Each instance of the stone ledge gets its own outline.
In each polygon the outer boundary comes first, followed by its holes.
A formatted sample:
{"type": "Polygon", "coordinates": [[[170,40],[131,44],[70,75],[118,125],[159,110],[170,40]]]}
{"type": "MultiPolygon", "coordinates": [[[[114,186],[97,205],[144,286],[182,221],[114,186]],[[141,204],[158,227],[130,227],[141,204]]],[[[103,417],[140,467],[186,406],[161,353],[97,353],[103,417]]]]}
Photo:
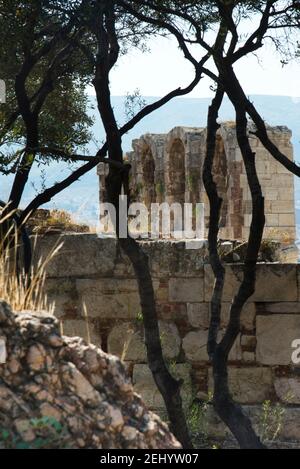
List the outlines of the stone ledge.
{"type": "MultiPolygon", "coordinates": [[[[297,264],[257,264],[257,272],[256,291],[250,300],[254,302],[277,302],[282,301],[293,302],[298,300],[297,277],[296,273],[297,269],[297,264]]],[[[243,265],[225,265],[226,275],[222,301],[231,301],[236,294],[243,277],[243,265]]],[[[210,301],[213,289],[214,279],[211,267],[205,264],[205,277],[204,281],[205,289],[205,301],[210,301]]]]}
{"type": "Polygon", "coordinates": [[[257,347],[256,352],[257,362],[266,365],[292,365],[292,352],[293,354],[292,342],[297,339],[300,339],[300,315],[282,314],[283,315],[277,314],[270,316],[257,316],[256,320],[257,334],[257,347]]]}

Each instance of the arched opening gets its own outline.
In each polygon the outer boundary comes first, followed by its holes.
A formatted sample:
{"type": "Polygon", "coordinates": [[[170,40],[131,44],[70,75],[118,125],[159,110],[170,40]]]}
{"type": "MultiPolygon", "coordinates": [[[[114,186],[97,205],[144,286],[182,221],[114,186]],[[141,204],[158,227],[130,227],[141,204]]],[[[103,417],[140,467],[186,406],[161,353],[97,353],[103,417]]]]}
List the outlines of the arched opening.
{"type": "Polygon", "coordinates": [[[183,204],[185,201],[186,180],[185,171],[185,149],[183,144],[180,139],[176,139],[173,143],[170,150],[169,159],[169,194],[171,197],[173,202],[183,204]]]}
{"type": "Polygon", "coordinates": [[[219,134],[217,137],[215,155],[213,169],[213,174],[214,180],[217,186],[218,194],[223,200],[220,219],[220,226],[221,228],[226,226],[228,221],[227,219],[228,211],[228,183],[229,179],[228,175],[227,160],[224,144],[222,137],[219,134]]]}
{"type": "Polygon", "coordinates": [[[141,163],[142,163],[143,187],[143,201],[147,207],[150,207],[153,202],[154,204],[156,200],[155,179],[155,165],[154,160],[151,149],[149,145],[146,145],[142,153],[141,163]]]}

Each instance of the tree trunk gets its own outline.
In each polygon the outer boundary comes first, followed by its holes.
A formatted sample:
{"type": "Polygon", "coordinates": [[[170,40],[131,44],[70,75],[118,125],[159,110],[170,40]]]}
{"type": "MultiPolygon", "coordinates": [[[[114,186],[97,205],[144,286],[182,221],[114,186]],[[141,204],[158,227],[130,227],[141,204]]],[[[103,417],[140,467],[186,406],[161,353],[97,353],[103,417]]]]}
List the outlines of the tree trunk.
{"type": "Polygon", "coordinates": [[[128,237],[125,239],[119,239],[120,246],[131,261],[137,279],[142,310],[145,334],[145,342],[149,367],[152,373],[155,382],[164,400],[171,425],[171,430],[184,448],[192,448],[192,446],[183,409],[180,391],[182,383],[174,379],[170,373],[164,360],[162,351],[154,293],[148,258],[144,251],[134,239],[128,237]]]}
{"type": "Polygon", "coordinates": [[[214,401],[215,408],[222,419],[228,426],[236,438],[242,448],[262,449],[264,446],[253,430],[250,419],[244,414],[241,406],[234,402],[231,397],[228,387],[228,376],[227,363],[229,354],[237,338],[240,331],[240,318],[242,310],[246,302],[253,294],[255,290],[256,270],[256,265],[262,238],[265,221],[264,210],[264,201],[256,171],[255,164],[255,156],[250,146],[247,134],[247,121],[245,111],[236,107],[237,136],[246,169],[247,177],[252,197],[252,220],[244,268],[244,273],[243,280],[237,294],[234,299],[230,311],[230,320],[224,336],[221,342],[217,347],[213,360],[213,369],[215,386],[214,401]]]}
{"type": "Polygon", "coordinates": [[[247,135],[247,122],[245,110],[240,109],[238,100],[233,100],[236,111],[237,139],[242,153],[252,197],[253,209],[253,215],[244,269],[244,278],[237,294],[233,301],[230,312],[230,320],[224,337],[218,345],[217,337],[220,326],[221,303],[225,272],[219,257],[217,249],[218,229],[219,218],[222,201],[218,195],[216,186],[213,180],[212,170],[216,144],[216,134],[218,127],[217,121],[218,113],[222,101],[223,95],[220,85],[210,108],[208,118],[207,151],[204,165],[203,178],[210,202],[209,248],[211,265],[216,279],[211,304],[211,319],[208,343],[208,352],[213,364],[214,388],[214,407],[219,416],[229,428],[237,440],[241,448],[255,448],[260,449],[264,447],[260,440],[253,430],[250,419],[245,415],[240,405],[234,402],[230,394],[228,383],[228,369],[227,364],[229,354],[240,331],[240,317],[243,307],[250,296],[255,292],[255,276],[256,264],[265,222],[264,211],[264,202],[255,166],[255,156],[252,152],[247,135]]]}
{"type": "MultiPolygon", "coordinates": [[[[153,285],[147,256],[137,242],[129,236],[128,229],[126,238],[119,236],[119,199],[123,188],[128,197],[129,165],[124,165],[122,169],[111,166],[105,183],[106,187],[106,200],[116,208],[116,224],[115,229],[119,244],[132,263],[138,284],[143,320],[144,324],[148,363],[155,382],[164,400],[173,432],[184,448],[192,448],[181,399],[180,393],[181,383],[174,379],[169,372],[163,358],[153,285]]],[[[106,8],[100,15],[100,23],[97,27],[96,34],[99,44],[94,85],[97,97],[98,107],[106,133],[108,148],[108,153],[111,160],[123,163],[123,155],[121,133],[116,121],[111,103],[109,83],[109,73],[112,66],[116,61],[118,53],[118,48],[114,25],[114,5],[106,3],[106,8]]]]}

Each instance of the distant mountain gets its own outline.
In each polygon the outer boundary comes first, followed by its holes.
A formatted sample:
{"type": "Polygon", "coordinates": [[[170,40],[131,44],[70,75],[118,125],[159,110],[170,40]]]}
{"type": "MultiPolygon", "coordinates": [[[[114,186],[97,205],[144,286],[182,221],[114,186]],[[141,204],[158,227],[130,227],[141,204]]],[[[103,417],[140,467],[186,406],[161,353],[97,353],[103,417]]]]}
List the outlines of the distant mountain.
{"type": "MultiPolygon", "coordinates": [[[[176,126],[183,126],[202,127],[206,125],[207,110],[211,100],[207,98],[200,99],[194,98],[177,98],[159,110],[147,117],[123,138],[123,149],[128,152],[131,148],[131,141],[139,136],[148,132],[161,133],[167,132],[176,126]]],[[[96,224],[98,205],[98,181],[95,170],[82,178],[55,198],[48,206],[68,210],[79,218],[92,224],[96,224]]],[[[271,125],[285,125],[292,129],[295,158],[300,164],[300,99],[281,96],[271,96],[255,95],[250,98],[255,104],[265,120],[271,125]]],[[[35,166],[33,170],[28,187],[24,196],[23,205],[27,203],[41,187],[41,170],[44,168],[35,166]]],[[[47,167],[47,186],[59,180],[71,171],[65,164],[54,163],[47,167]]],[[[100,143],[104,138],[104,131],[95,108],[96,104],[94,97],[90,97],[90,114],[96,116],[93,131],[95,137],[100,143]]],[[[113,105],[117,119],[120,125],[126,121],[125,112],[125,97],[113,97],[113,105]]],[[[0,198],[5,200],[8,196],[11,183],[11,177],[0,176],[0,198]]],[[[234,111],[229,101],[225,100],[220,113],[220,119],[225,120],[234,120],[234,111]]],[[[300,182],[297,178],[296,185],[296,200],[298,223],[300,225],[300,182]]],[[[93,154],[96,148],[96,144],[91,144],[88,149],[89,154],[93,154]]],[[[145,102],[150,103],[159,98],[147,97],[145,102]]]]}

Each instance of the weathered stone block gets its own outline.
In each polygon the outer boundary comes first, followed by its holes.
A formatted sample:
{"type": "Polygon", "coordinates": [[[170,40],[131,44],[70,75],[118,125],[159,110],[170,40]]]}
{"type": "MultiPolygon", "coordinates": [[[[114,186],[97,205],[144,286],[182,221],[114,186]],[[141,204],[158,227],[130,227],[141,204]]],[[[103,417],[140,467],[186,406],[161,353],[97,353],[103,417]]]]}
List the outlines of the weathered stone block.
{"type": "Polygon", "coordinates": [[[203,278],[192,278],[188,279],[184,278],[172,278],[169,282],[169,297],[170,301],[177,302],[186,302],[193,303],[201,302],[204,300],[203,283],[203,278]]]}
{"type": "Polygon", "coordinates": [[[281,438],[284,438],[289,440],[300,441],[300,408],[286,408],[285,413],[283,418],[282,427],[280,435],[281,438]]]}
{"type": "MultiPolygon", "coordinates": [[[[273,202],[272,201],[271,212],[271,213],[276,214],[293,214],[295,213],[294,202],[289,200],[278,200],[273,202]]],[[[290,223],[286,224],[289,225],[289,224],[290,223]]]]}
{"type": "Polygon", "coordinates": [[[57,255],[49,262],[46,269],[48,277],[81,277],[93,275],[103,276],[112,275],[116,256],[116,240],[112,239],[100,239],[96,234],[68,234],[57,236],[49,236],[39,237],[34,252],[34,261],[37,262],[41,255],[44,260],[51,251],[62,242],[63,244],[57,255]]]}
{"type": "MultiPolygon", "coordinates": [[[[190,332],[184,337],[183,342],[183,348],[187,361],[194,362],[208,362],[209,358],[207,352],[207,347],[208,331],[199,330],[190,332]]],[[[240,342],[240,335],[236,341],[229,355],[229,361],[237,361],[241,360],[242,356],[240,342]]],[[[219,337],[220,341],[224,332],[220,330],[219,337]]]]}
{"type": "MultiPolygon", "coordinates": [[[[133,324],[133,323],[125,322],[114,327],[108,337],[108,352],[118,356],[126,361],[133,361],[139,363],[147,363],[146,349],[144,341],[144,335],[142,326],[138,327],[133,324]]],[[[165,359],[176,359],[180,353],[181,341],[176,325],[172,323],[159,321],[160,336],[165,359]]]]}
{"type": "Polygon", "coordinates": [[[49,307],[49,310],[53,308],[54,315],[58,318],[61,318],[65,316],[70,317],[76,317],[78,314],[78,296],[76,288],[76,280],[72,278],[65,278],[67,279],[60,278],[56,279],[52,278],[47,278],[45,282],[45,292],[47,296],[47,303],[49,307]]]}
{"type": "Polygon", "coordinates": [[[266,226],[269,227],[278,227],[279,225],[279,215],[277,214],[266,214],[266,226]]]}
{"type": "MultiPolygon", "coordinates": [[[[141,395],[146,405],[152,410],[161,411],[165,410],[165,406],[161,395],[157,388],[148,365],[139,364],[134,366],[133,373],[134,391],[141,395]]],[[[181,394],[184,406],[190,404],[192,399],[191,367],[187,364],[177,364],[170,370],[173,376],[178,379],[182,379],[184,383],[181,389],[181,394]]]]}
{"type": "Polygon", "coordinates": [[[88,342],[93,344],[97,346],[97,347],[101,347],[101,339],[100,334],[96,331],[95,326],[91,323],[85,320],[70,320],[68,319],[61,322],[63,334],[70,337],[77,336],[82,338],[88,342]]]}
{"type": "MultiPolygon", "coordinates": [[[[242,331],[251,332],[255,329],[255,322],[256,312],[254,303],[248,302],[243,308],[240,321],[242,331]]],[[[221,328],[226,328],[228,324],[229,320],[230,314],[231,303],[227,302],[228,303],[222,303],[221,318],[221,328]]]]}
{"type": "Polygon", "coordinates": [[[206,363],[209,359],[207,352],[207,339],[208,335],[207,331],[203,331],[199,330],[198,332],[194,331],[189,333],[184,337],[183,342],[183,348],[187,360],[193,362],[200,362],[205,361],[206,363]]]}
{"type": "Polygon", "coordinates": [[[146,355],[146,348],[144,343],[143,334],[140,328],[135,327],[134,323],[124,322],[114,327],[109,334],[108,339],[108,352],[114,355],[116,355],[123,360],[134,361],[138,363],[143,363],[147,362],[146,355]]]}
{"type": "Polygon", "coordinates": [[[195,328],[199,328],[208,329],[209,325],[209,304],[207,303],[188,303],[187,305],[187,309],[188,319],[191,326],[195,328]]]}
{"type": "Polygon", "coordinates": [[[294,227],[295,225],[295,215],[293,214],[279,214],[279,226],[284,227],[294,227]]]}
{"type": "MultiPolygon", "coordinates": [[[[288,301],[291,302],[297,300],[297,287],[296,264],[257,264],[257,273],[256,290],[254,294],[251,298],[251,302],[255,301],[262,302],[288,301]]],[[[223,294],[223,301],[231,301],[236,294],[243,277],[243,265],[226,265],[226,276],[223,294]]],[[[213,289],[214,281],[213,275],[210,265],[205,265],[205,301],[210,301],[213,289]]]]}
{"type": "Polygon", "coordinates": [[[247,335],[243,335],[241,339],[241,344],[243,348],[248,349],[254,349],[256,346],[256,337],[254,336],[247,335]]]}
{"type": "Polygon", "coordinates": [[[278,397],[281,401],[286,403],[295,405],[300,404],[300,376],[295,376],[293,377],[277,377],[274,382],[276,393],[278,397]]]}
{"type": "Polygon", "coordinates": [[[243,352],[242,355],[242,361],[246,363],[254,363],[256,361],[256,357],[255,353],[251,352],[243,352]]]}
{"type": "Polygon", "coordinates": [[[77,279],[76,284],[79,297],[79,304],[81,315],[84,316],[102,318],[116,318],[123,319],[136,318],[141,309],[137,283],[135,280],[121,280],[110,278],[112,279],[77,279]]]}
{"type": "Polygon", "coordinates": [[[292,363],[291,359],[293,350],[292,347],[292,342],[296,339],[300,339],[300,316],[287,314],[280,315],[264,316],[257,316],[256,320],[257,332],[257,343],[256,356],[259,363],[267,365],[288,365],[292,363]]]}
{"type": "MultiPolygon", "coordinates": [[[[229,388],[234,399],[240,403],[246,404],[263,403],[265,400],[269,399],[273,391],[272,369],[262,367],[256,368],[258,367],[243,368],[229,367],[228,372],[228,378],[229,388]]],[[[212,369],[209,372],[209,390],[213,392],[213,382],[212,369]]]]}
{"type": "Polygon", "coordinates": [[[195,250],[186,249],[186,243],[183,241],[163,241],[161,240],[155,243],[151,242],[142,242],[143,249],[148,253],[151,270],[153,275],[159,277],[164,276],[169,277],[171,272],[173,277],[203,277],[203,270],[204,260],[208,254],[207,243],[203,244],[202,248],[195,250]]]}

